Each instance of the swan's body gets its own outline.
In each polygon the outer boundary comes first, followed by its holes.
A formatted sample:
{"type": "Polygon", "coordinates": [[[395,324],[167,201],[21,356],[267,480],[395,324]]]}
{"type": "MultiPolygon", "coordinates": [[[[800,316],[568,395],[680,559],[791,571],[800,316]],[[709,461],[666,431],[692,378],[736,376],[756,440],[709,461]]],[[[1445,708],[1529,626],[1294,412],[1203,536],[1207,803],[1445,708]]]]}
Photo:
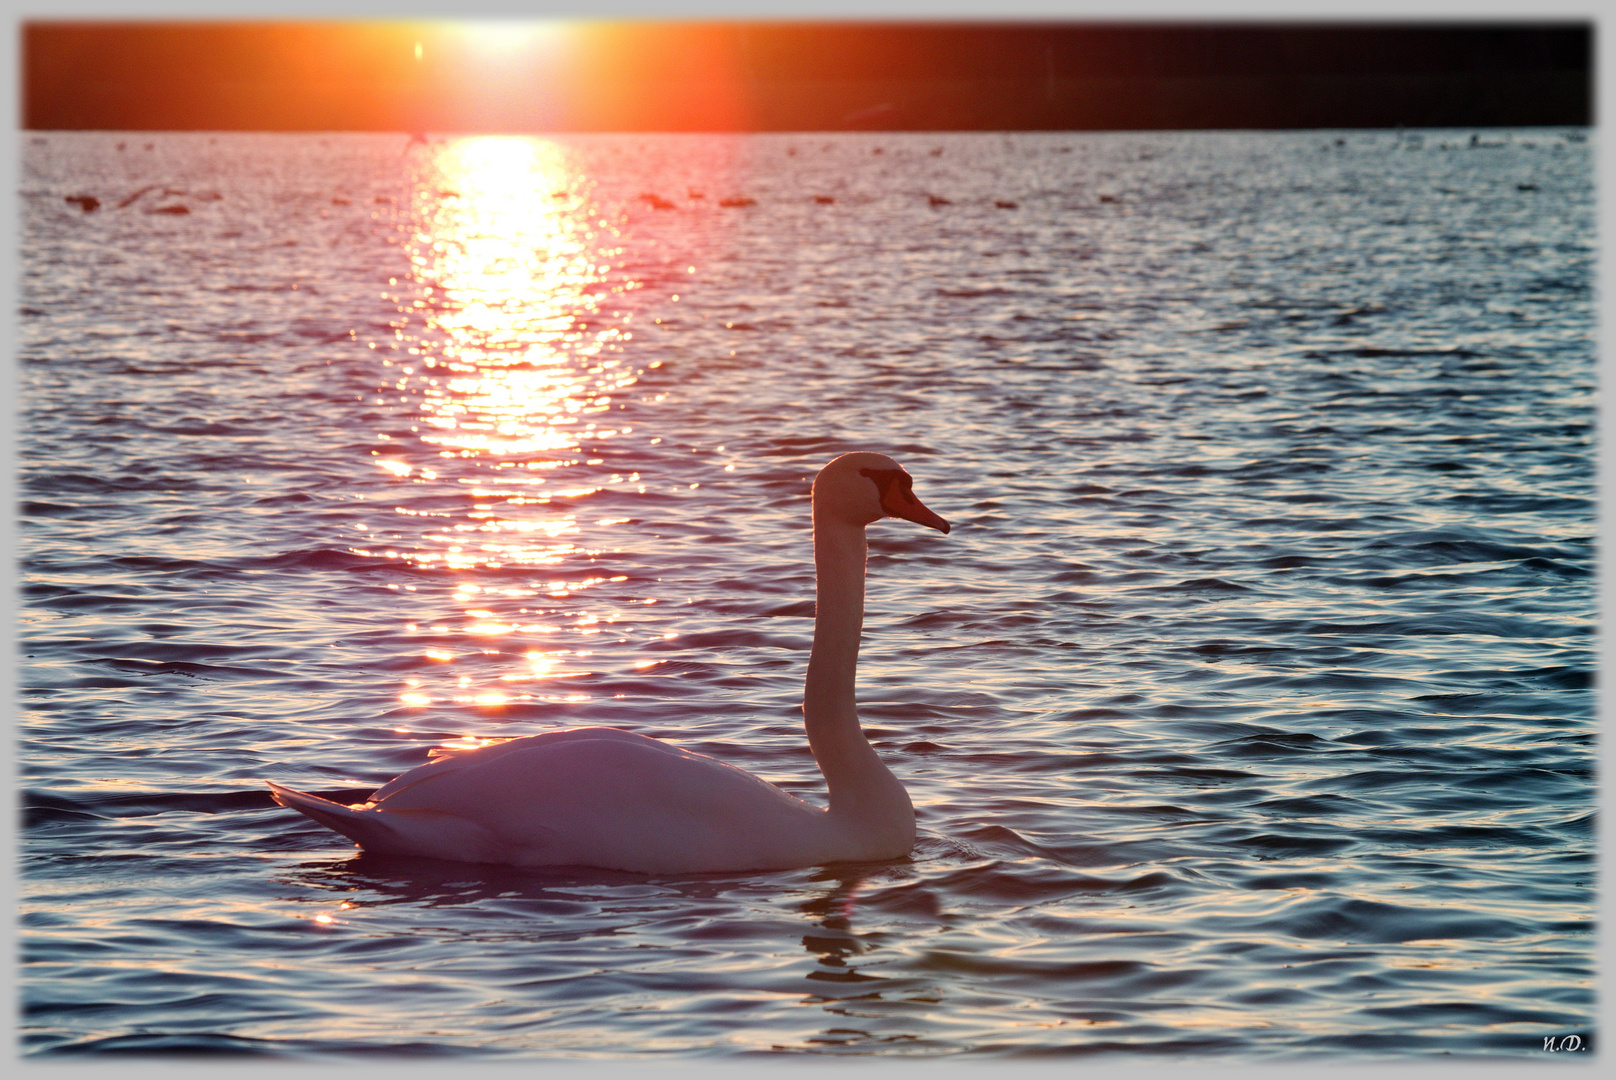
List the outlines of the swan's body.
{"type": "Polygon", "coordinates": [[[857,720],[854,685],[864,602],[865,526],[886,515],[908,518],[947,533],[949,525],[914,499],[909,475],[883,454],[857,453],[840,456],[822,469],[813,486],[813,534],[817,582],[815,631],[802,706],[808,740],[828,787],[829,809],[819,809],[732,765],[647,737],[612,728],[587,728],[541,734],[463,750],[436,750],[428,763],[393,779],[360,805],[349,807],[271,783],[274,799],[353,839],[366,851],[525,866],[582,865],[652,873],[679,873],[792,868],[838,861],[869,861],[903,857],[914,844],[914,811],[903,787],[871,748],[857,720]]]}

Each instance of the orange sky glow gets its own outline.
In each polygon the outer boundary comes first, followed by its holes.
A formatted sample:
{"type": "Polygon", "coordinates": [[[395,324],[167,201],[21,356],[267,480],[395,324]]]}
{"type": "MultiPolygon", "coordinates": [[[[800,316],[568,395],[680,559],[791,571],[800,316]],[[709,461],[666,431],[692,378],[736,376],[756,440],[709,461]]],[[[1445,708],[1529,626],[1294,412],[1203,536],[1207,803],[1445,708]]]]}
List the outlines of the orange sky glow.
{"type": "Polygon", "coordinates": [[[115,123],[97,126],[227,130],[248,127],[293,130],[505,131],[614,129],[626,126],[658,130],[747,130],[754,124],[740,70],[745,33],[730,25],[579,22],[471,21],[301,24],[123,24],[111,35],[107,24],[51,24],[30,44],[30,96],[55,102],[60,127],[78,127],[73,114],[110,114],[115,123]]]}
{"type": "Polygon", "coordinates": [[[1355,127],[1591,123],[1592,29],[1590,25],[1355,25],[987,23],[745,23],[470,20],[394,22],[29,22],[22,25],[23,127],[35,130],[240,130],[498,133],[586,131],[1029,130],[1355,127]]]}

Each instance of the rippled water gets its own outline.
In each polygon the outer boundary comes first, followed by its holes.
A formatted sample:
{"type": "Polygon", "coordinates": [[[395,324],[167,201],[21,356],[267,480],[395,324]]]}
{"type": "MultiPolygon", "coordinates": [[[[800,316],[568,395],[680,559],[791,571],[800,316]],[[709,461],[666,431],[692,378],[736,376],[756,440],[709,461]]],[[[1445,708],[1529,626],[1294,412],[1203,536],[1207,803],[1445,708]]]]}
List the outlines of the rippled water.
{"type": "Polygon", "coordinates": [[[1545,1037],[1593,1039],[1593,184],[1587,131],[478,138],[408,145],[398,136],[50,134],[27,140],[22,161],[22,503],[23,1051],[43,1055],[125,1052],[683,1059],[748,1055],[1089,1055],[1126,1060],[1470,1055],[1542,1058],[1545,1037]],[[668,879],[373,858],[267,797],[266,778],[354,802],[441,744],[605,723],[681,742],[820,799],[798,712],[813,607],[806,490],[817,466],[853,447],[895,455],[954,533],[875,525],[859,694],[868,732],[915,800],[921,837],[909,861],[668,879]]]}

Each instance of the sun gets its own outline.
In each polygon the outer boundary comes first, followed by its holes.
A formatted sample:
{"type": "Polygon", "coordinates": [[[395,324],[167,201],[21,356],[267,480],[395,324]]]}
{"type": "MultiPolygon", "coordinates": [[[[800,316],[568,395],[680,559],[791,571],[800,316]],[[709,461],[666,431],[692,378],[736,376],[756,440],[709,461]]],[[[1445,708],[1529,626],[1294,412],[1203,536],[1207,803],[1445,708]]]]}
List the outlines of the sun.
{"type": "Polygon", "coordinates": [[[557,21],[494,20],[480,20],[443,24],[442,31],[445,36],[454,40],[459,49],[483,61],[496,64],[508,60],[551,57],[565,47],[570,33],[568,24],[557,21]]]}

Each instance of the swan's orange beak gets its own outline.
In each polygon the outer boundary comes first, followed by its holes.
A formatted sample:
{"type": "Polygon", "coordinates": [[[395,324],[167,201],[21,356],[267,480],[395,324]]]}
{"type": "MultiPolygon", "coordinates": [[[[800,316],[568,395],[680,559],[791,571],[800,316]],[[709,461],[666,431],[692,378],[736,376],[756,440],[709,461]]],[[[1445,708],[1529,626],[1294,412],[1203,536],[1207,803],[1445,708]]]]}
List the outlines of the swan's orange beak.
{"type": "Polygon", "coordinates": [[[922,504],[914,495],[912,489],[912,478],[902,469],[879,469],[864,468],[859,472],[873,481],[879,494],[881,508],[886,515],[906,519],[937,530],[945,534],[950,532],[949,524],[922,504]]]}
{"type": "Polygon", "coordinates": [[[950,533],[950,525],[943,519],[921,503],[907,486],[894,484],[889,489],[882,501],[882,506],[890,515],[912,521],[937,530],[945,534],[950,533]]]}

